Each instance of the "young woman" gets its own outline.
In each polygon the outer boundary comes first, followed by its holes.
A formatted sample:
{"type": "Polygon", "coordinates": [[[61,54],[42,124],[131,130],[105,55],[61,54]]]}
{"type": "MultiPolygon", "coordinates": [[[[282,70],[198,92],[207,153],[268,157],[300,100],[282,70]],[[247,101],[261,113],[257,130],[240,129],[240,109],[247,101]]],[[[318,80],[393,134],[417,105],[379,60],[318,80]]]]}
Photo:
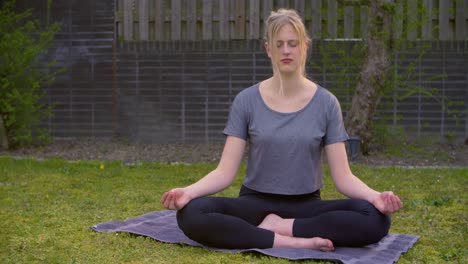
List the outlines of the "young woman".
{"type": "Polygon", "coordinates": [[[272,13],[266,22],[266,39],[265,48],[272,64],[273,76],[240,92],[233,102],[224,132],[227,136],[223,152],[217,168],[195,183],[186,187],[173,189],[163,194],[161,201],[166,208],[178,210],[177,217],[179,226],[188,237],[205,245],[221,248],[263,248],[278,247],[307,248],[331,251],[336,246],[362,246],[377,242],[387,234],[390,226],[389,214],[397,211],[403,206],[399,198],[391,192],[376,192],[351,173],[344,144],[348,137],[343,124],[340,104],[332,94],[305,77],[305,66],[309,41],[303,22],[294,10],[281,9],[272,13]],[[235,178],[247,141],[250,145],[247,172],[238,198],[212,197],[208,196],[227,188],[235,178]],[[324,148],[332,178],[337,190],[351,199],[325,201],[320,199],[320,190],[323,186],[321,153],[324,148]]]}

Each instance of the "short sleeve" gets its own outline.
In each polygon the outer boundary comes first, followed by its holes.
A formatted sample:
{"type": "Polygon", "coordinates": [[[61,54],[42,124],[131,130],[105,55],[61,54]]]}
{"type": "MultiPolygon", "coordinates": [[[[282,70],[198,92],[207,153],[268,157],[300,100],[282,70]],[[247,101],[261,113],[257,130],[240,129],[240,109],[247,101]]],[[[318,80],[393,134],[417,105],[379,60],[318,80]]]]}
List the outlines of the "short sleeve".
{"type": "Polygon", "coordinates": [[[248,111],[246,105],[245,96],[242,96],[242,92],[241,94],[237,95],[234,100],[231,106],[226,126],[223,132],[225,135],[234,136],[242,139],[247,140],[248,136],[248,111]]]}
{"type": "Polygon", "coordinates": [[[348,140],[349,137],[345,129],[341,108],[338,99],[334,95],[330,94],[331,96],[329,103],[327,107],[327,122],[326,133],[324,137],[324,144],[327,145],[348,140]]]}

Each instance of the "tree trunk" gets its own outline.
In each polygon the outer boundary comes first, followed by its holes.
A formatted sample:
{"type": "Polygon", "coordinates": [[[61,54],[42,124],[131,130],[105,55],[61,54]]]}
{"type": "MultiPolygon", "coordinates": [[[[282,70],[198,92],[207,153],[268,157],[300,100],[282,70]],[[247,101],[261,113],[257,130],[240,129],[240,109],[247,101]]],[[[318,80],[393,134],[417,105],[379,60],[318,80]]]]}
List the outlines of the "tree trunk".
{"type": "Polygon", "coordinates": [[[4,125],[3,117],[0,116],[0,149],[4,149],[8,150],[9,148],[8,140],[5,126],[4,125]]]}
{"type": "Polygon", "coordinates": [[[392,16],[391,7],[394,5],[392,0],[377,0],[369,2],[369,14],[368,31],[366,39],[366,48],[365,55],[360,75],[352,101],[351,106],[346,116],[345,123],[348,133],[352,136],[359,136],[362,142],[361,149],[363,154],[367,155],[369,152],[369,143],[372,137],[372,125],[375,110],[378,106],[388,73],[392,63],[393,54],[392,49],[392,35],[391,31],[392,21],[392,16]]]}

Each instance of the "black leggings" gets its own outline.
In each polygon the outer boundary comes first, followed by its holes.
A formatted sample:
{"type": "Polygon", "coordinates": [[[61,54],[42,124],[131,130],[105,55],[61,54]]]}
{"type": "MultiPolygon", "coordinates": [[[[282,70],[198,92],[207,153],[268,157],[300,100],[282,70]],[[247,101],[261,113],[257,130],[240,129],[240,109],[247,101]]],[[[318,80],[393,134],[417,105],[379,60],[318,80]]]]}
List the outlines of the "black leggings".
{"type": "Polygon", "coordinates": [[[363,246],[377,242],[387,234],[390,226],[390,218],[377,210],[373,205],[366,201],[353,199],[333,200],[325,201],[320,199],[320,191],[303,195],[283,195],[260,193],[242,186],[239,197],[235,198],[217,197],[203,197],[192,200],[182,209],[177,212],[178,225],[189,238],[205,245],[220,248],[272,248],[274,239],[274,233],[268,230],[257,227],[269,213],[274,213],[283,218],[294,218],[293,231],[293,237],[318,237],[330,239],[337,246],[345,246],[356,247],[363,246]]]}

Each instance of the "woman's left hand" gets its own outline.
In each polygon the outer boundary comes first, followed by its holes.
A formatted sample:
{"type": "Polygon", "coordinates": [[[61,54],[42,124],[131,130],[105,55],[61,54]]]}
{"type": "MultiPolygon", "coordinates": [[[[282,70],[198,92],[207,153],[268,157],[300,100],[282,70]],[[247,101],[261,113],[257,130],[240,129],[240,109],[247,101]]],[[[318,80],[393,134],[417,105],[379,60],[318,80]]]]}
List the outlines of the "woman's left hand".
{"type": "Polygon", "coordinates": [[[385,191],[387,192],[383,192],[372,201],[372,203],[381,213],[386,214],[391,214],[398,211],[399,210],[403,207],[403,205],[399,197],[392,192],[390,191],[385,191]]]}

